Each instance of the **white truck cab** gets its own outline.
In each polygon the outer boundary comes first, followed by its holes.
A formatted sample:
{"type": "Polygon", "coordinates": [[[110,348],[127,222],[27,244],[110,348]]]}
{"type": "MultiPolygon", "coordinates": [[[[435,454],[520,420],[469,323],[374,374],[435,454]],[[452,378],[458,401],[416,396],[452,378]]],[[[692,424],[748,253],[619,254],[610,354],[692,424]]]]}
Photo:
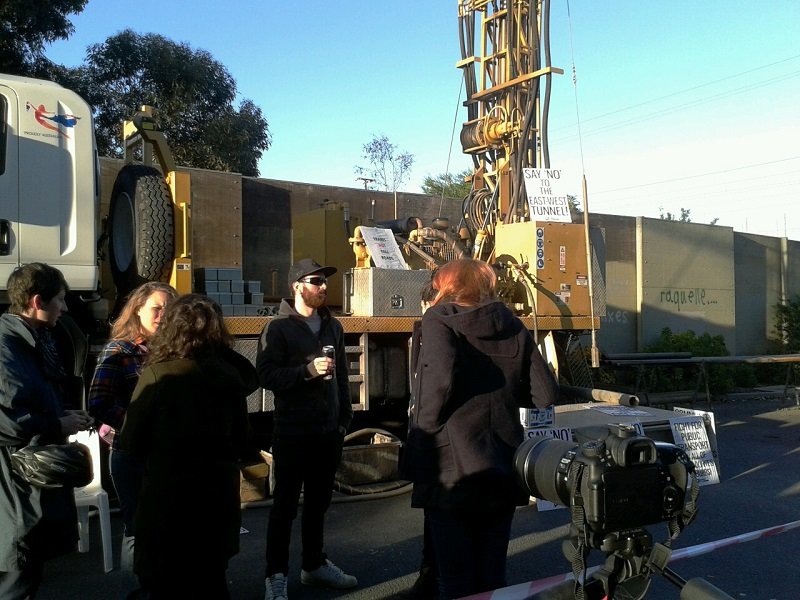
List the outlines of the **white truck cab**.
{"type": "Polygon", "coordinates": [[[79,95],[55,83],[10,75],[0,74],[0,290],[4,290],[9,274],[19,265],[34,262],[46,262],[62,271],[72,291],[96,291],[98,284],[99,193],[99,165],[91,108],[79,95]]]}

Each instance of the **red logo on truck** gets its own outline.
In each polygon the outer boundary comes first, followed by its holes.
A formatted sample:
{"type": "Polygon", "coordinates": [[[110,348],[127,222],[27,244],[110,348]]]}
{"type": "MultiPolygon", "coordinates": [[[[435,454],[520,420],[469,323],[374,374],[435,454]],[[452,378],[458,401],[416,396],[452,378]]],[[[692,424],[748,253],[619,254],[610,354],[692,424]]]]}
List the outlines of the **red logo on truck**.
{"type": "Polygon", "coordinates": [[[69,135],[61,128],[73,128],[77,123],[80,117],[70,114],[58,114],[48,110],[41,104],[37,107],[30,102],[26,102],[26,111],[34,110],[34,118],[40,125],[50,130],[54,131],[63,136],[69,138],[69,135]]]}

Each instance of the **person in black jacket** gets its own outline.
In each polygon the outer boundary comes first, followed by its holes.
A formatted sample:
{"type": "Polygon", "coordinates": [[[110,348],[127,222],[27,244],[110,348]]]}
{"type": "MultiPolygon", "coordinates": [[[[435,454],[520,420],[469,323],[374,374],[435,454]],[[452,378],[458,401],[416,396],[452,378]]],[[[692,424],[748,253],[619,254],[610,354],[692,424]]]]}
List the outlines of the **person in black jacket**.
{"type": "Polygon", "coordinates": [[[225,324],[220,305],[201,294],[185,294],[168,303],[159,326],[149,343],[148,352],[118,435],[119,449],[143,467],[135,516],[134,570],[142,587],[128,598],[165,599],[229,599],[226,574],[229,560],[239,552],[241,521],[240,496],[240,465],[256,457],[247,411],[247,396],[259,387],[254,366],[233,349],[234,341],[225,324]]]}
{"type": "Polygon", "coordinates": [[[346,574],[329,560],[323,549],[324,518],[332,497],[334,478],[341,456],[344,437],[353,418],[343,328],[326,307],[328,277],[336,273],[336,268],[320,265],[311,259],[303,259],[290,267],[288,281],[294,298],[282,300],[278,316],[267,324],[260,338],[256,366],[261,386],[273,392],[275,405],[272,447],[274,480],[273,502],[267,530],[265,600],[287,600],[287,584],[291,527],[297,512],[301,488],[303,492],[301,583],[342,589],[357,586],[357,578],[346,574]],[[323,346],[333,346],[334,357],[324,356],[323,346]]]}
{"type": "Polygon", "coordinates": [[[556,402],[557,384],[530,333],[505,304],[495,298],[496,274],[486,262],[461,258],[439,268],[432,277],[437,296],[422,318],[420,351],[413,386],[414,404],[410,413],[410,427],[404,454],[404,476],[413,482],[412,507],[424,508],[426,525],[430,527],[438,572],[441,599],[458,598],[506,586],[506,555],[515,506],[527,504],[528,494],[516,483],[513,466],[514,452],[523,439],[519,408],[546,407],[556,402]]]}
{"type": "Polygon", "coordinates": [[[13,452],[27,445],[36,435],[40,444],[63,444],[69,436],[92,426],[92,418],[84,410],[67,408],[70,371],[58,349],[54,331],[61,315],[67,311],[65,299],[68,287],[63,275],[58,269],[43,263],[30,263],[15,269],[9,277],[7,287],[10,304],[8,312],[0,316],[0,483],[0,598],[7,600],[33,599],[42,581],[45,560],[73,551],[78,540],[77,517],[73,487],[41,488],[28,483],[13,470],[10,457],[13,452]]]}
{"type": "MultiPolygon", "coordinates": [[[[406,600],[435,600],[438,595],[438,580],[434,550],[429,527],[426,520],[423,520],[423,542],[420,565],[418,576],[411,588],[400,593],[399,598],[406,600]]],[[[421,321],[414,321],[412,329],[409,352],[409,381],[413,383],[417,375],[417,367],[421,345],[421,321]]],[[[436,297],[437,292],[433,287],[432,282],[427,282],[420,291],[420,306],[423,316],[436,297]]],[[[415,410],[415,400],[412,394],[409,399],[409,417],[415,410]]]]}

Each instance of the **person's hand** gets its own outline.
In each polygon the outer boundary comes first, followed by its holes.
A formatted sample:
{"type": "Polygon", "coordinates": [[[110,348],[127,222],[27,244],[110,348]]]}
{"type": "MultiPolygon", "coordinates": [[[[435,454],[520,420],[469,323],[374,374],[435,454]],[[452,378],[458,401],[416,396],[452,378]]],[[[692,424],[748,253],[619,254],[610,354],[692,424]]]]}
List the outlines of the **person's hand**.
{"type": "Polygon", "coordinates": [[[313,377],[328,375],[333,373],[334,365],[334,359],[332,358],[321,356],[323,357],[316,357],[312,362],[308,364],[308,371],[313,377]]]}
{"type": "Polygon", "coordinates": [[[59,419],[60,420],[62,433],[66,435],[72,435],[80,431],[89,429],[93,423],[93,419],[86,411],[80,410],[66,410],[64,416],[59,419]]]}

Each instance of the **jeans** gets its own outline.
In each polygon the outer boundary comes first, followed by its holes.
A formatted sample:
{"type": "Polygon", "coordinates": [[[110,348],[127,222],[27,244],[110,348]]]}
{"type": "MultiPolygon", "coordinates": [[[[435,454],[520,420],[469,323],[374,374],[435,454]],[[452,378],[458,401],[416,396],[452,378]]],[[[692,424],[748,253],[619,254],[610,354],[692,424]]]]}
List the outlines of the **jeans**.
{"type": "Polygon", "coordinates": [[[302,549],[302,570],[311,571],[323,565],[327,557],[324,552],[324,517],[331,501],[335,474],[341,458],[343,437],[337,430],[326,434],[285,436],[276,435],[272,444],[275,485],[267,532],[266,563],[266,573],[268,577],[277,573],[287,574],[289,569],[289,551],[292,523],[297,514],[301,488],[303,492],[303,506],[301,527],[302,549]]]}
{"type": "Polygon", "coordinates": [[[112,449],[110,455],[110,469],[113,483],[118,497],[124,528],[124,533],[122,543],[120,564],[122,571],[133,572],[134,543],[134,522],[139,492],[141,488],[144,467],[142,462],[123,450],[112,449]]]}
{"type": "Polygon", "coordinates": [[[511,506],[507,508],[476,508],[468,510],[450,510],[431,508],[425,508],[425,521],[430,528],[438,569],[440,597],[444,600],[463,597],[506,586],[506,557],[515,507],[511,506]]]}

